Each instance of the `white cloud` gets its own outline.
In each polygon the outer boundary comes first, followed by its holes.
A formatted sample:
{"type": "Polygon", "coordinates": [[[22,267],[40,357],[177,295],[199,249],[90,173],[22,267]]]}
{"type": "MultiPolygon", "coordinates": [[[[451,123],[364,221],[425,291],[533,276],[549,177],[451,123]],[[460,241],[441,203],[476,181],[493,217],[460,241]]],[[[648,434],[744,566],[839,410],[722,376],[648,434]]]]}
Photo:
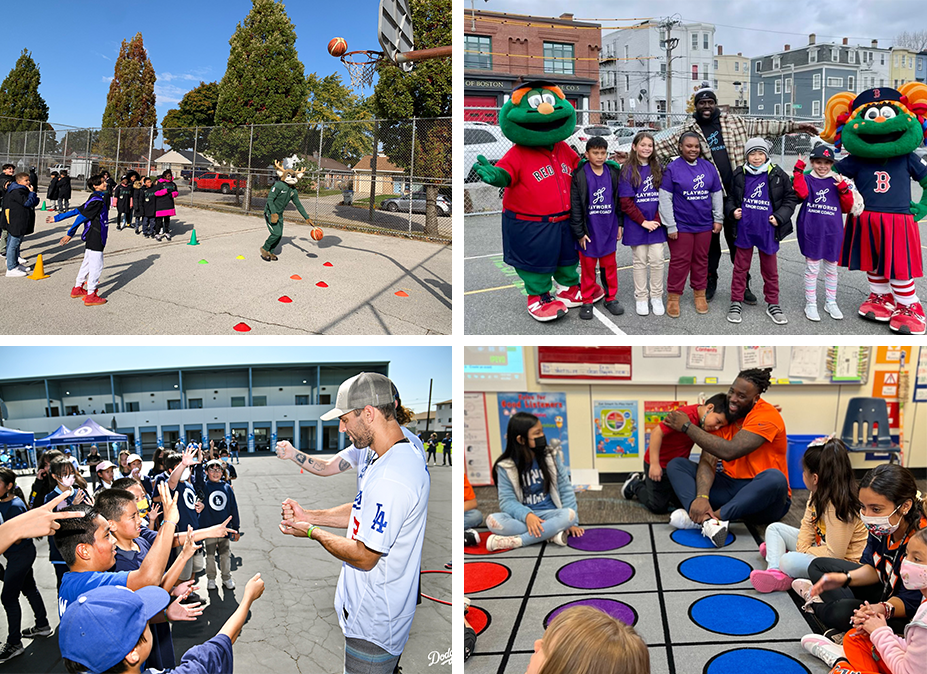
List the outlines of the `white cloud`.
{"type": "Polygon", "coordinates": [[[102,81],[106,83],[110,83],[114,80],[114,76],[102,76],[102,81]]]}
{"type": "Polygon", "coordinates": [[[109,61],[113,60],[109,57],[101,53],[97,52],[97,55],[104,59],[108,61],[109,61]]]}
{"type": "Polygon", "coordinates": [[[189,89],[167,84],[162,84],[160,81],[155,84],[154,90],[158,104],[168,103],[170,104],[179,103],[184,95],[189,91],[189,89]]]}
{"type": "Polygon", "coordinates": [[[175,80],[179,80],[199,82],[209,69],[196,69],[187,73],[176,74],[168,72],[158,73],[156,78],[161,81],[168,82],[175,80]]]}

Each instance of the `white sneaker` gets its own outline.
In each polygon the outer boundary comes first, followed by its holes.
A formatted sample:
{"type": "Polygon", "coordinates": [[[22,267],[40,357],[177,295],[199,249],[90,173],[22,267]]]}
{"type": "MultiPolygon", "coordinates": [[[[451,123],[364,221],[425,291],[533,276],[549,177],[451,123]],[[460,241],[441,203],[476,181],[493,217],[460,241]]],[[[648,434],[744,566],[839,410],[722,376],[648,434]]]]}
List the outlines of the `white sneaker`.
{"type": "Polygon", "coordinates": [[[811,590],[813,583],[808,579],[799,578],[792,581],[791,588],[803,599],[804,603],[802,610],[807,613],[812,613],[811,603],[824,603],[820,596],[811,597],[811,590]]]}
{"type": "Polygon", "coordinates": [[[839,308],[835,302],[827,302],[824,306],[825,312],[829,314],[834,320],[842,320],[844,316],[839,308]]]}
{"type": "Polygon", "coordinates": [[[676,529],[699,529],[701,526],[693,522],[688,515],[688,512],[684,509],[680,508],[671,513],[669,522],[670,526],[676,529]]]}
{"type": "Polygon", "coordinates": [[[816,322],[820,322],[821,318],[818,311],[817,305],[812,303],[807,303],[804,308],[804,312],[807,319],[816,322]]]}
{"type": "Polygon", "coordinates": [[[486,547],[488,551],[497,551],[518,548],[522,546],[522,540],[520,536],[503,536],[492,534],[487,538],[486,547]]]}
{"type": "Polygon", "coordinates": [[[729,522],[718,520],[713,518],[705,521],[702,525],[702,535],[710,539],[716,548],[720,548],[724,546],[728,535],[729,522]]]}
{"type": "Polygon", "coordinates": [[[18,260],[19,265],[28,266],[29,264],[28,260],[20,256],[18,260]]]}
{"type": "Polygon", "coordinates": [[[28,275],[27,272],[18,267],[13,269],[8,269],[6,273],[6,277],[24,277],[28,275]]]}
{"type": "Polygon", "coordinates": [[[662,298],[659,297],[655,298],[651,298],[651,303],[653,314],[657,316],[661,316],[665,314],[665,309],[663,303],[662,298]]]}
{"type": "Polygon", "coordinates": [[[229,577],[229,579],[223,581],[223,585],[225,588],[230,590],[235,589],[235,584],[233,579],[229,577]]]}
{"type": "Polygon", "coordinates": [[[649,315],[649,305],[647,300],[636,300],[636,313],[641,316],[645,316],[649,315]]]}
{"type": "Polygon", "coordinates": [[[217,584],[215,580],[216,579],[208,579],[207,582],[207,590],[216,590],[217,588],[217,584]]]}
{"type": "Polygon", "coordinates": [[[560,532],[549,540],[555,544],[562,547],[567,547],[568,532],[565,530],[560,532]]]}
{"type": "Polygon", "coordinates": [[[834,643],[822,635],[816,634],[809,634],[801,638],[801,644],[804,649],[812,655],[823,661],[827,667],[832,668],[841,659],[846,659],[845,653],[843,647],[834,643]]]}

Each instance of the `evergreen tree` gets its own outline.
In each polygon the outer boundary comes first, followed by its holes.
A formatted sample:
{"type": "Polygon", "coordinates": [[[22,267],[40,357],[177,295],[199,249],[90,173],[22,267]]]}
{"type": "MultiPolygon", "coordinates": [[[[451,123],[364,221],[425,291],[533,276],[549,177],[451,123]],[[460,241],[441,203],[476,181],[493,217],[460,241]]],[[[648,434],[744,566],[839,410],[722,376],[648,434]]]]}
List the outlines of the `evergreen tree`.
{"type": "MultiPolygon", "coordinates": [[[[48,126],[37,122],[24,120],[37,120],[44,123],[48,120],[49,108],[38,90],[41,80],[40,72],[28,49],[24,49],[0,88],[0,132],[19,131],[37,131],[48,126]]],[[[37,140],[39,134],[34,134],[37,140]]]]}
{"type": "MultiPolygon", "coordinates": [[[[378,64],[378,79],[373,97],[373,108],[378,118],[384,118],[379,127],[379,140],[391,162],[407,169],[412,168],[412,145],[411,118],[432,118],[449,116],[451,112],[451,58],[437,58],[416,63],[410,74],[390,64],[378,64]]],[[[434,236],[438,234],[437,210],[434,204],[440,185],[450,185],[451,165],[451,125],[449,119],[426,119],[417,121],[413,181],[425,183],[426,201],[425,234],[434,236]]],[[[409,0],[416,50],[452,45],[451,22],[447,18],[453,14],[451,0],[409,0]]]]}
{"type": "MultiPolygon", "coordinates": [[[[342,82],[340,75],[334,74],[322,77],[312,72],[307,78],[308,100],[308,122],[316,124],[323,124],[321,136],[321,156],[334,159],[348,165],[352,165],[362,156],[372,151],[372,132],[373,124],[370,118],[372,114],[368,102],[356,94],[342,82]]],[[[319,151],[319,135],[316,130],[307,141],[309,155],[319,151]]]]}
{"type": "Polygon", "coordinates": [[[184,95],[177,108],[168,111],[162,122],[165,141],[174,149],[190,150],[194,149],[194,137],[196,127],[200,127],[196,145],[198,152],[205,149],[210,128],[215,124],[215,116],[219,93],[219,86],[217,82],[205,83],[201,82],[199,86],[184,95]]]}
{"type": "Polygon", "coordinates": [[[103,114],[100,137],[94,145],[94,151],[107,157],[116,158],[117,146],[121,158],[136,157],[148,154],[150,137],[149,127],[157,125],[154,87],[156,79],[155,72],[144,47],[142,35],[139,31],[130,42],[122,41],[107,99],[107,104],[103,114]]]}
{"type": "MultiPolygon", "coordinates": [[[[283,4],[274,0],[252,0],[252,8],[243,23],[239,23],[230,40],[230,53],[225,74],[220,83],[215,120],[217,126],[210,135],[207,149],[218,159],[242,168],[248,165],[250,148],[251,168],[263,169],[284,158],[304,149],[307,116],[304,68],[295,49],[296,33],[283,4]],[[252,133],[246,125],[263,125],[286,124],[291,126],[255,126],[252,133]]],[[[249,172],[248,199],[251,192],[249,172]]]]}

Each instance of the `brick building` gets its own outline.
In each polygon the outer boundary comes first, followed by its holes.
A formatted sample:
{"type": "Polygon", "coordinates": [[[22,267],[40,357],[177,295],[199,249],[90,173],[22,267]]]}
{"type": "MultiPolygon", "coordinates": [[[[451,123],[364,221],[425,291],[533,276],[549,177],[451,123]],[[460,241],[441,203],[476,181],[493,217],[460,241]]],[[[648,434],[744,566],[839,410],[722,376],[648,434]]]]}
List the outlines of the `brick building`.
{"type": "MultiPolygon", "coordinates": [[[[601,49],[601,28],[599,24],[575,21],[572,14],[563,14],[557,18],[469,10],[465,13],[464,64],[464,107],[501,107],[508,99],[514,84],[519,78],[544,79],[557,84],[564,92],[568,100],[579,110],[599,109],[599,53],[601,49]]],[[[495,115],[467,109],[465,119],[495,122],[495,115]]]]}

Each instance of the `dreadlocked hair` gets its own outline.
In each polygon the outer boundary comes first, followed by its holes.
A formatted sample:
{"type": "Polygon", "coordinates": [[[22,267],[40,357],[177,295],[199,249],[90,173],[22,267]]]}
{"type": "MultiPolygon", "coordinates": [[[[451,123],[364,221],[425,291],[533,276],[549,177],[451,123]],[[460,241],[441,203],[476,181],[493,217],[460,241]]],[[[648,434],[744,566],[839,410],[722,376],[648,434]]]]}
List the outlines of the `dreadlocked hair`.
{"type": "Polygon", "coordinates": [[[758,369],[757,368],[740,371],[737,378],[742,379],[749,382],[755,386],[760,394],[764,393],[769,388],[771,381],[771,368],[758,369]]]}

